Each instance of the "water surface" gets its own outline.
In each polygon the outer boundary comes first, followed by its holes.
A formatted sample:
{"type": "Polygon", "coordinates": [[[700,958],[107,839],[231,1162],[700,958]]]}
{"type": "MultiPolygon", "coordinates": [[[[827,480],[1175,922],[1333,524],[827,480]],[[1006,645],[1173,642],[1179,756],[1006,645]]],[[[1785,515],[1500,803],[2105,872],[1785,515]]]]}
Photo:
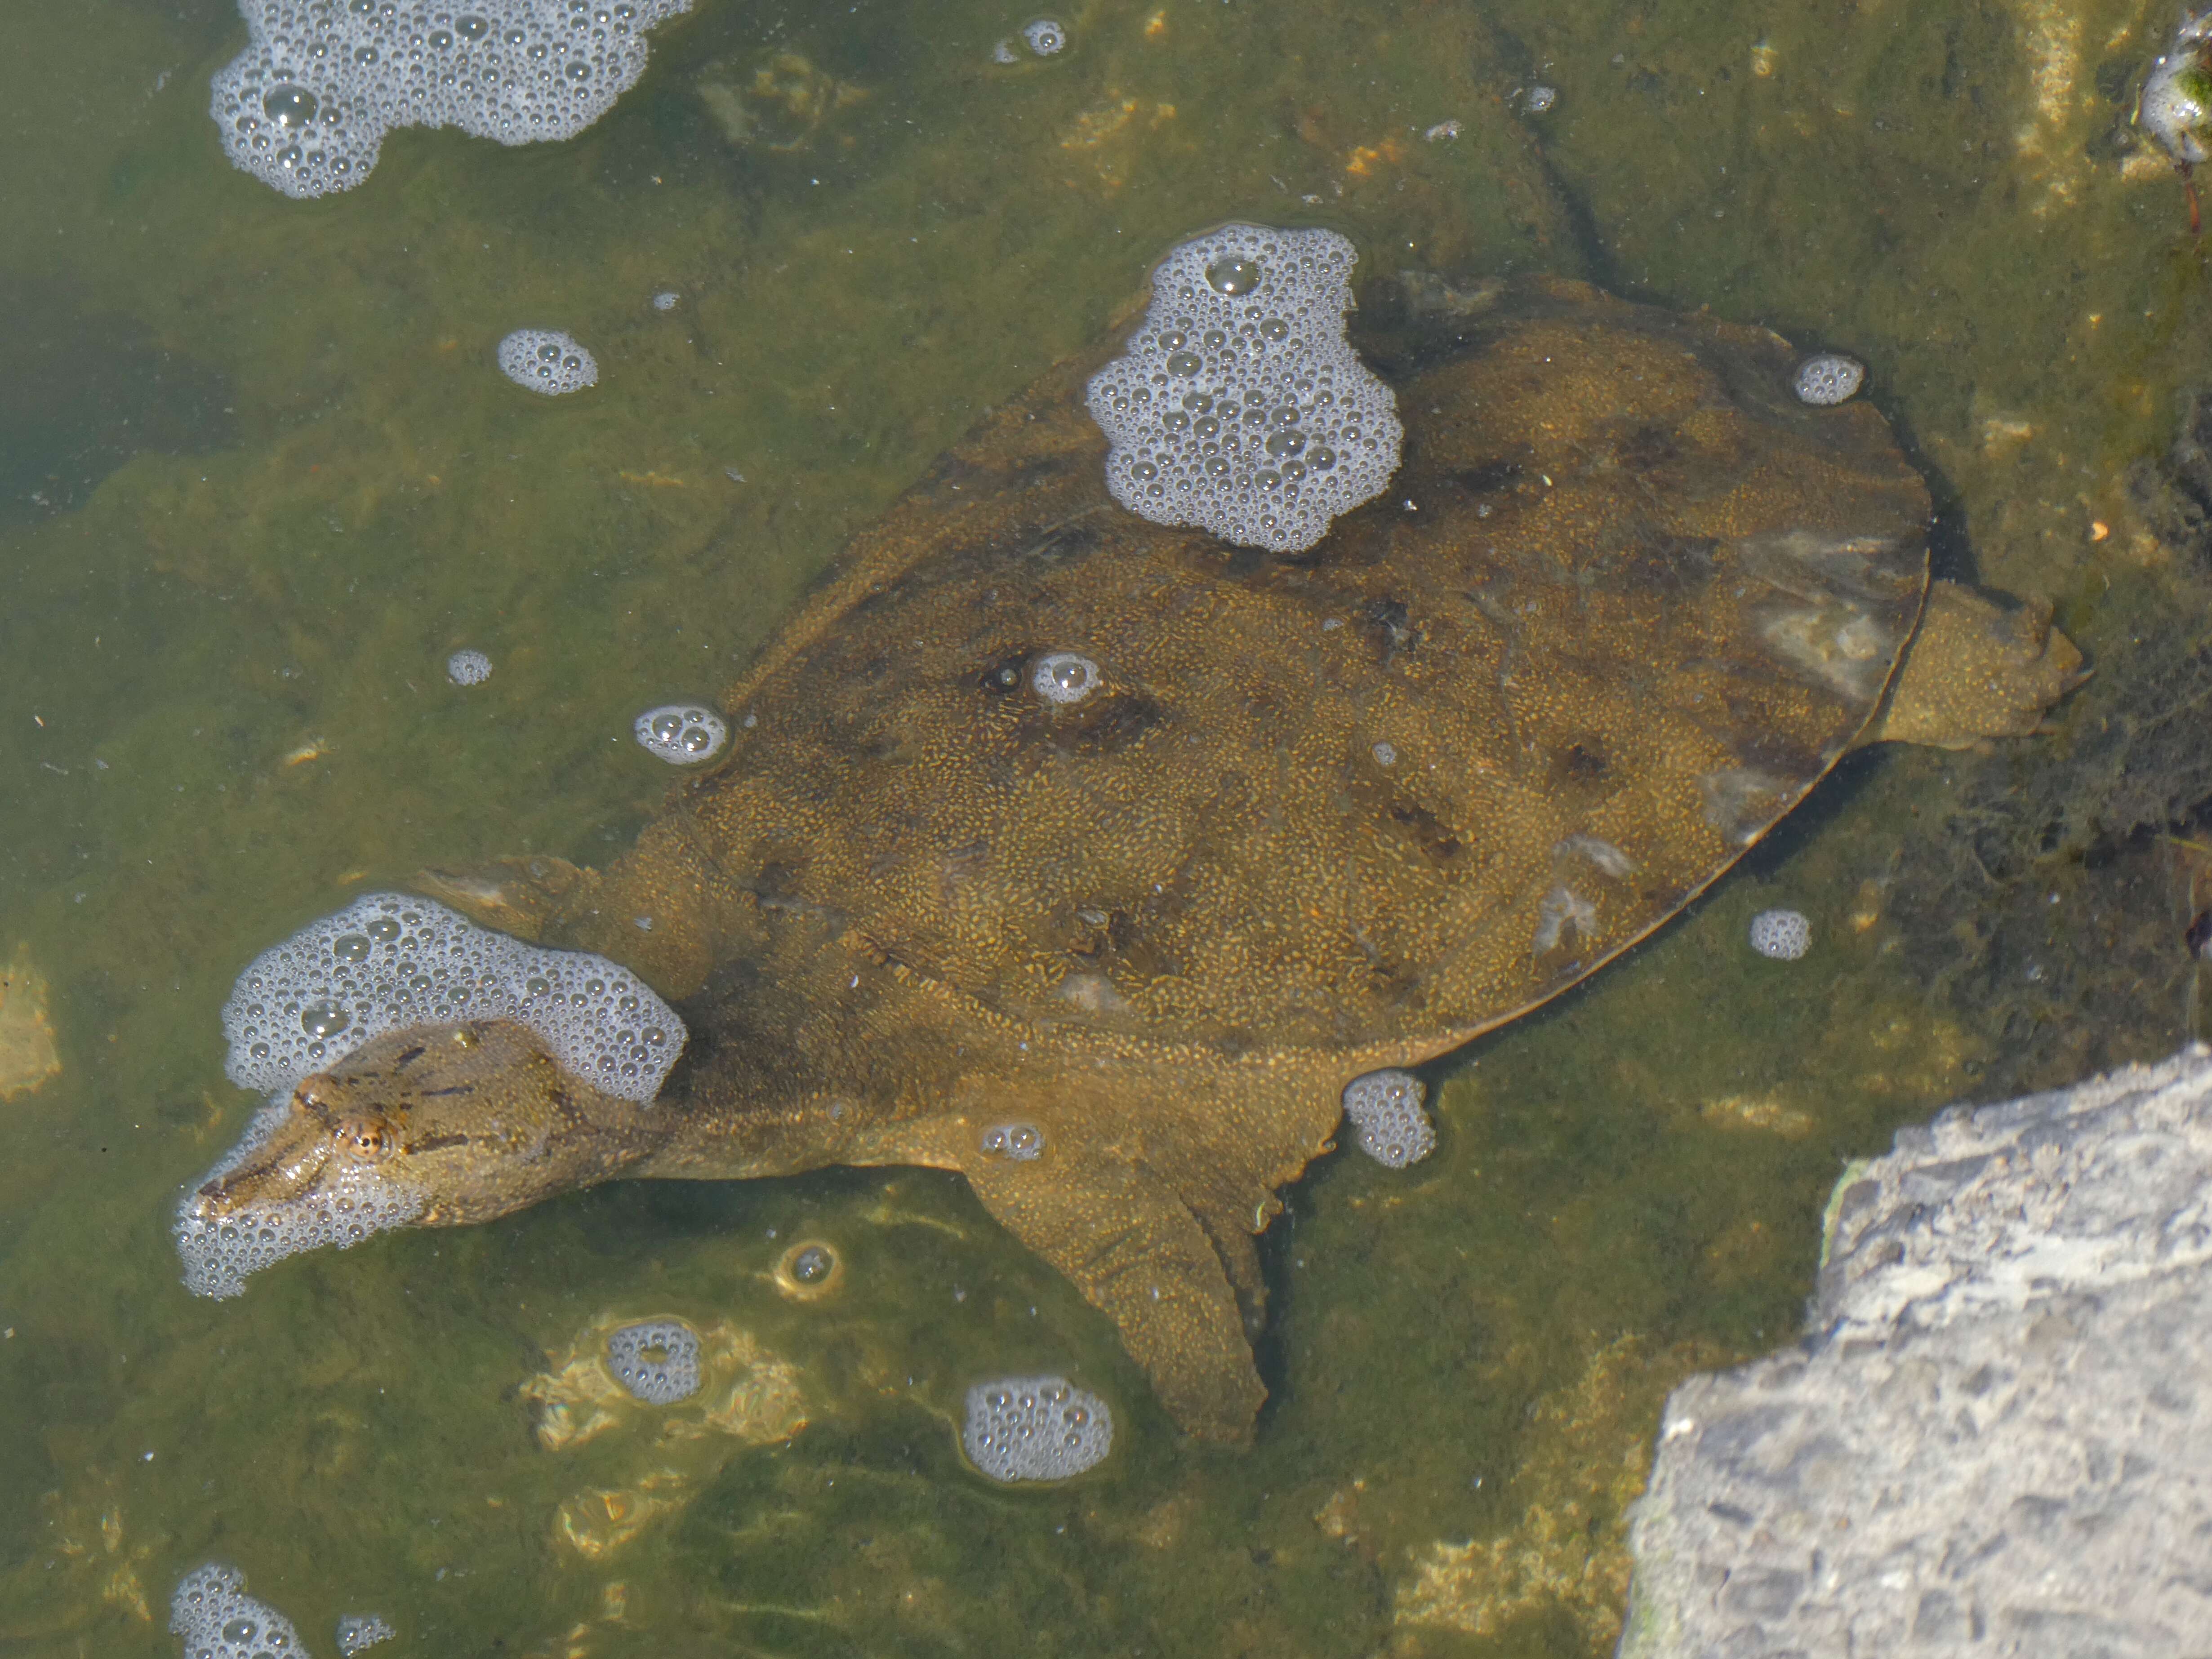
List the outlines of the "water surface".
{"type": "Polygon", "coordinates": [[[2158,466],[2207,358],[2203,270],[2172,178],[2125,155],[2130,81],[2172,21],[2149,5],[1458,4],[1086,0],[1054,58],[992,58],[1034,14],[990,4],[701,4],[657,35],[647,77],[581,139],[513,151],[452,132],[395,134],[362,188],[301,204],[229,168],[206,114],[207,81],[246,36],[217,0],[90,0],[24,11],[0,79],[9,165],[0,179],[0,952],[17,1015],[44,998],[59,1071],[0,1108],[0,1654],[166,1654],[169,1589],[204,1559],[228,1559],[325,1655],[340,1612],[376,1610],[402,1632],[392,1654],[1589,1654],[1610,1651],[1626,1577],[1619,1532],[1668,1386],[1789,1338],[1811,1279],[1817,1213],[1838,1164],[1953,1098],[1991,1098],[2172,1047],[2188,1019],[2193,808],[2212,791],[2192,722],[2211,690],[2204,555],[2158,466]],[[626,844],[670,779],[628,736],[639,708],[715,693],[838,548],[983,410],[1100,333],[1170,244],[1227,218],[1331,226],[1357,240],[1371,295],[1409,272],[1557,272],[1851,351],[1936,490],[1942,572],[2051,601],[2099,670],[2046,738],[1984,754],[1866,754],[1711,895],[1624,963],[1435,1071],[1440,1152],[1399,1175],[1340,1154],[1316,1166],[1270,1235],[1269,1406],[1247,1454],[1179,1441],[1101,1318],[942,1175],[877,1170],[741,1186],[615,1185],[475,1230],[409,1234],[283,1265],[230,1304],[188,1297],[167,1233],[177,1193],[230,1143],[255,1103],[223,1080],[216,1011],[243,963],[303,921],[421,866],[538,849],[596,863],[626,844]],[[730,1328],[796,1389],[796,1410],[672,1444],[642,1416],[560,1449],[540,1443],[530,1383],[607,1316],[660,1313],[730,1328]],[[1114,1401],[1121,1437],[1107,1466],[1061,1489],[1006,1491],[963,1468],[953,1420],[973,1375],[1065,1369],[1114,1401]],[[500,379],[492,349],[516,325],[568,328],[599,356],[594,392],[547,401],[500,379]],[[848,1272],[835,1297],[793,1302],[771,1269],[799,1237],[833,1241],[848,1272]],[[1773,903],[1805,911],[1817,944],[1795,965],[1750,954],[1747,919],[1773,903]],[[497,665],[466,691],[441,666],[465,645],[497,665]]]}

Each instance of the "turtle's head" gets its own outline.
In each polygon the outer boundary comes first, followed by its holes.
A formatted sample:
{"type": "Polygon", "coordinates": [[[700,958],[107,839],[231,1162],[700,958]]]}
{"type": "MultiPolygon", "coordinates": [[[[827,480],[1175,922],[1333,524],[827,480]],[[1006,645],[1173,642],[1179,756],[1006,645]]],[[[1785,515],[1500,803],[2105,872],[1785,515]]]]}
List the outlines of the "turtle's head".
{"type": "Polygon", "coordinates": [[[495,1020],[414,1026],[372,1039],[328,1070],[308,1076],[257,1119],[232,1155],[180,1206],[176,1234],[189,1288],[217,1297],[240,1293],[246,1276],[283,1256],[328,1243],[346,1246],[376,1231],[410,1224],[454,1224],[490,1219],[550,1196],[605,1180],[659,1145],[665,1135],[660,1111],[602,1091],[562,1068],[538,1035],[514,1021],[495,1020]]]}

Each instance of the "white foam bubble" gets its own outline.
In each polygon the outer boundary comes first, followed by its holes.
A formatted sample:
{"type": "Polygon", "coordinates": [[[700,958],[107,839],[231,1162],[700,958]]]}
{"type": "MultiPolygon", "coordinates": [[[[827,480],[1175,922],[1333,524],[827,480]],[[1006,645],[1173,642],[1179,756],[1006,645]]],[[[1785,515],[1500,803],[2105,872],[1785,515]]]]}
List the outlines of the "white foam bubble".
{"type": "Polygon", "coordinates": [[[482,684],[489,678],[493,671],[493,663],[484,653],[471,648],[455,651],[448,657],[446,666],[448,678],[456,686],[469,687],[482,684]]]}
{"type": "Polygon", "coordinates": [[[1058,21],[1049,18],[1039,18],[1025,25],[1022,31],[1023,37],[1031,52],[1039,57],[1054,55],[1065,48],[1067,39],[1066,30],[1058,21]]]}
{"type": "Polygon", "coordinates": [[[1089,696],[1102,683],[1097,664],[1073,652],[1054,651],[1039,657],[1031,672],[1031,688],[1037,696],[1049,702],[1062,705],[1078,702],[1089,696]]]}
{"type": "Polygon", "coordinates": [[[560,396],[585,389],[597,384],[597,364],[591,353],[566,331],[526,328],[515,330],[502,338],[496,351],[501,371],[518,384],[545,396],[560,396]]]}
{"type": "Polygon", "coordinates": [[[696,1393],[701,1384],[700,1340],[695,1330],[678,1319],[659,1319],[627,1325],[610,1334],[607,1344],[609,1363],[617,1381],[635,1397],[646,1403],[665,1405],[676,1403],[696,1393]]]}
{"type": "Polygon", "coordinates": [[[1043,1150],[1043,1135],[1038,1125],[1026,1121],[1013,1121],[988,1125],[980,1136],[980,1149],[985,1155],[1015,1161],[1030,1161],[1040,1158],[1043,1150]]]}
{"type": "Polygon", "coordinates": [[[986,1475],[1003,1482],[1062,1480],[1087,1470],[1104,1458],[1112,1444],[1113,1422],[1104,1401],[1056,1376],[1004,1377],[976,1383],[967,1391],[963,1444],[971,1462],[986,1475]]]}
{"type": "Polygon", "coordinates": [[[1796,960],[1806,955],[1811,943],[1810,921],[1801,913],[1786,908],[1765,910],[1754,916],[1748,926],[1748,940],[1753,949],[1761,956],[1775,960],[1796,960]]]}
{"type": "Polygon", "coordinates": [[[293,198],[309,198],[358,185],[375,166],[384,135],[396,128],[452,126],[510,145],[570,137],[597,121],[640,76],[648,58],[645,31],[689,9],[690,0],[239,0],[250,37],[246,49],[212,78],[210,111],[234,164],[293,198]]]}
{"type": "Polygon", "coordinates": [[[1087,407],[1109,440],[1106,483],[1121,505],[1159,524],[1199,526],[1232,542],[1284,552],[1303,551],[1319,542],[1335,517],[1379,494],[1399,464],[1403,436],[1391,391],[1364,366],[1345,337],[1344,314],[1353,303],[1347,278],[1358,255],[1349,240],[1328,230],[1282,230],[1237,223],[1179,246],[1153,273],[1153,301],[1127,350],[1089,381],[1087,407]]]}
{"type": "Polygon", "coordinates": [[[306,1650],[291,1623],[272,1607],[245,1593],[245,1577],[237,1568],[211,1561],[184,1577],[172,1597],[170,1631],[183,1638],[185,1659],[306,1659],[306,1650]]]}
{"type": "Polygon", "coordinates": [[[1793,375],[1792,388],[1795,395],[1806,404],[1829,407],[1847,401],[1857,392],[1863,383],[1866,371],[1863,364],[1844,354],[1824,353],[1808,356],[1799,364],[1793,375]]]}
{"type": "Polygon", "coordinates": [[[640,714],[633,725],[637,742],[653,754],[674,765],[700,764],[718,755],[727,741],[728,727],[721,715],[702,705],[665,705],[640,714]]]}
{"type": "Polygon", "coordinates": [[[229,1049],[225,1071],[240,1086],[286,1095],[307,1073],[326,1068],[373,1037],[404,1027],[459,1019],[512,1018],[534,1031],[563,1068],[611,1095],[649,1103],[685,1042],[685,1029],[673,1011],[636,976],[602,956],[538,947],[481,927],[443,905],[410,896],[379,892],[365,896],[257,957],[238,980],[221,1016],[229,1049]]]}
{"type": "Polygon", "coordinates": [[[1428,1156],[1436,1145],[1436,1132],[1424,1108],[1425,1086],[1418,1077],[1403,1070],[1389,1068],[1363,1074],[1346,1087],[1342,1099],[1346,1116],[1354,1127],[1357,1145],[1364,1154],[1389,1168],[1403,1168],[1428,1156]]]}
{"type": "Polygon", "coordinates": [[[393,1638],[397,1633],[392,1626],[380,1617],[374,1614],[345,1614],[337,1619],[335,1636],[342,1659],[348,1659],[369,1647],[393,1638]]]}

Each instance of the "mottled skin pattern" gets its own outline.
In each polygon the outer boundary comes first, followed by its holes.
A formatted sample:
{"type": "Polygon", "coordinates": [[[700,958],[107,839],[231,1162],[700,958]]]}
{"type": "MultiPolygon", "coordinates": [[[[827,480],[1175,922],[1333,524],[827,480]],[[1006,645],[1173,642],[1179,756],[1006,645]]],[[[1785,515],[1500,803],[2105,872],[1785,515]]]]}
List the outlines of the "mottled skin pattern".
{"type": "MultiPolygon", "coordinates": [[[[1196,1435],[1242,1438],[1263,1395],[1247,1347],[1263,1297],[1253,1240],[1279,1206],[1274,1193],[1329,1145],[1352,1076],[1436,1056],[1544,1001],[1646,934],[1725,870],[1881,718],[1935,741],[2028,729],[2079,661],[2063,639],[1944,588],[1916,650],[1913,707],[1886,710],[1885,690],[1923,611],[1928,495],[1870,405],[1805,409],[1787,391],[1793,353],[1771,334],[1628,305],[1573,283],[1536,283],[1425,341],[1378,343],[1409,437],[1394,485],[1304,556],[1280,559],[1146,522],[1111,502],[1081,389],[1100,357],[1062,367],[988,419],[870,531],[725,700],[733,747],[604,872],[534,859],[424,884],[495,927],[622,960],[680,1005],[690,1042],[656,1103],[641,1109],[568,1083],[559,1119],[588,1133],[470,1141],[473,1201],[432,1218],[464,1220],[615,1174],[726,1179],[854,1164],[959,1169],[993,1213],[1112,1316],[1176,1420],[1196,1435]],[[1089,658],[1103,683],[1082,702],[1055,707],[1030,689],[1033,664],[1054,650],[1089,658]],[[984,1152],[987,1130],[1011,1120],[1036,1126],[1042,1155],[1018,1162],[984,1152]]],[[[395,1179],[410,1179],[411,1124],[455,1115],[438,1069],[466,1066],[473,1110],[487,1127],[549,1121],[544,1064],[483,1076],[483,1033],[437,1028],[380,1038],[300,1091],[319,1094],[277,1139],[355,1157],[332,1118],[378,1115],[395,1179]]],[[[243,1171],[206,1202],[251,1197],[243,1171]]]]}

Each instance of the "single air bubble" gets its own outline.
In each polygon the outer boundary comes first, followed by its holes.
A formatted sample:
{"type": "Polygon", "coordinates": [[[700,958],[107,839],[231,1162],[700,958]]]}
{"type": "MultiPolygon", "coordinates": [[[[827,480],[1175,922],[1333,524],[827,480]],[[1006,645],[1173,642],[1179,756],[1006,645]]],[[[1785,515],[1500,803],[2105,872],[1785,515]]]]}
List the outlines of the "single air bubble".
{"type": "Polygon", "coordinates": [[[483,653],[471,648],[454,652],[449,657],[446,664],[448,678],[456,685],[466,687],[482,684],[489,678],[493,671],[492,660],[483,653]]]}
{"type": "Polygon", "coordinates": [[[341,936],[332,942],[331,953],[340,962],[356,963],[368,960],[373,950],[372,941],[366,933],[352,933],[341,936]]]}
{"type": "Polygon", "coordinates": [[[319,107],[318,99],[304,88],[290,83],[281,83],[269,89],[261,100],[264,112],[281,128],[292,129],[304,127],[313,121],[319,107]]]}
{"type": "Polygon", "coordinates": [[[1215,261],[1206,267],[1205,276],[1209,285],[1224,295],[1235,296],[1249,293],[1258,287],[1262,278],[1261,267],[1255,261],[1247,258],[1228,257],[1215,261]]]}
{"type": "Polygon", "coordinates": [[[1030,51],[1039,57],[1054,55],[1062,50],[1066,41],[1066,31],[1060,23],[1052,19],[1038,19],[1024,26],[1021,33],[1030,51]]]}
{"type": "Polygon", "coordinates": [[[716,756],[727,742],[728,726],[720,714],[701,705],[670,705],[646,711],[633,722],[634,733],[641,746],[671,764],[699,764],[716,756]]]}
{"type": "Polygon", "coordinates": [[[1279,343],[1288,337],[1290,331],[1288,324],[1279,318],[1269,318],[1262,321],[1258,327],[1262,337],[1271,342],[1279,343]]]}
{"type": "Polygon", "coordinates": [[[317,1002],[302,1010],[299,1018],[303,1033],[319,1042],[337,1035],[346,1030],[351,1022],[343,1010],[326,1002],[317,1002]]]}
{"type": "Polygon", "coordinates": [[[1055,704],[1073,704],[1091,696],[1101,681],[1097,664],[1074,653],[1054,652],[1039,658],[1031,673],[1031,688],[1041,698],[1055,704]]]}

